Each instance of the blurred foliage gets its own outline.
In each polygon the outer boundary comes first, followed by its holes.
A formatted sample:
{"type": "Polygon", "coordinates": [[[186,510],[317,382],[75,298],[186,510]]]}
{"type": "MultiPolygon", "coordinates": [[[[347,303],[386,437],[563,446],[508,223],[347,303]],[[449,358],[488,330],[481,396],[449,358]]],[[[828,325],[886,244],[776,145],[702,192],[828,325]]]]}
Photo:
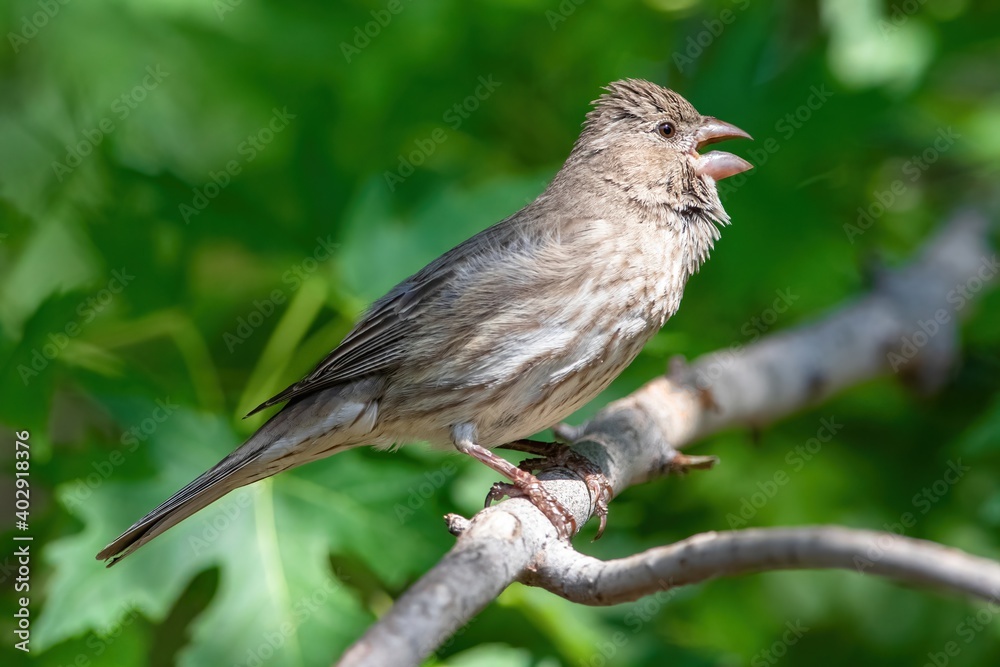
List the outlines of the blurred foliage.
{"type": "MultiPolygon", "coordinates": [[[[330,3],[12,0],[0,17],[0,249],[0,337],[3,498],[13,498],[11,430],[31,430],[32,665],[326,665],[451,546],[440,515],[475,512],[494,476],[482,466],[416,445],[392,454],[355,450],[236,492],[107,571],[92,556],[121,529],[239,443],[262,422],[243,413],[308,370],[344,334],[367,302],[451,245],[529,202],[558,168],[601,86],[619,77],[642,77],[674,87],[703,111],[740,125],[758,141],[733,147],[758,167],[722,188],[732,220],[708,265],[691,281],[680,313],[613,387],[573,422],[660,372],[672,354],[693,356],[803,322],[865,289],[872,267],[903,261],[952,209],[969,201],[992,207],[1000,153],[1000,13],[994,4],[956,0],[780,2],[674,0],[420,3],[407,0],[330,3]],[[795,296],[781,314],[768,311],[781,293],[795,296]],[[874,215],[864,234],[853,234],[862,209],[874,215]]],[[[1000,558],[1000,293],[983,291],[963,315],[963,357],[949,384],[936,396],[916,396],[893,377],[869,383],[759,433],[727,432],[698,447],[723,459],[717,470],[633,487],[613,503],[608,535],[591,545],[589,525],[576,546],[602,558],[622,556],[706,530],[727,530],[742,511],[749,526],[837,523],[868,528],[890,527],[909,511],[918,519],[906,533],[1000,558]],[[823,418],[843,425],[834,439],[801,464],[787,457],[817,434],[823,418]],[[953,460],[970,468],[955,485],[936,486],[953,460]],[[790,477],[761,507],[753,506],[779,469],[790,477]]],[[[769,574],[715,582],[604,610],[572,605],[542,591],[513,587],[438,652],[432,663],[459,666],[873,664],[923,665],[953,640],[961,651],[947,665],[1000,664],[1000,624],[980,603],[843,572],[769,574]],[[788,636],[786,623],[809,629],[788,636]]],[[[28,664],[12,645],[13,616],[2,614],[2,664],[28,664]]],[[[2,571],[5,610],[15,607],[9,556],[2,571]]]]}

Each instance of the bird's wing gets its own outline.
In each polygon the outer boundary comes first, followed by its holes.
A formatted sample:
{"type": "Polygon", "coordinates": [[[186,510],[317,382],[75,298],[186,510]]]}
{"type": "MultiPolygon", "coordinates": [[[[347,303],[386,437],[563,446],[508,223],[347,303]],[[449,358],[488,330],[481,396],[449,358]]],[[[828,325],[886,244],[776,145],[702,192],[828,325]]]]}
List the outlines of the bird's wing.
{"type": "MultiPolygon", "coordinates": [[[[545,265],[571,266],[582,260],[582,266],[587,267],[586,256],[606,238],[609,227],[605,221],[576,219],[555,224],[549,223],[540,231],[538,221],[527,222],[514,216],[483,231],[449,251],[397,286],[375,303],[346,337],[310,374],[254,409],[250,415],[271,406],[332,386],[391,369],[404,360],[412,347],[411,335],[421,326],[419,317],[429,309],[460,327],[456,319],[443,312],[445,299],[452,305],[466,307],[467,297],[497,292],[496,281],[501,281],[514,306],[523,306],[532,296],[546,293],[543,284],[552,280],[552,273],[545,265]]],[[[556,278],[561,281],[574,280],[561,270],[556,278]]],[[[498,308],[505,307],[502,298],[491,301],[498,308]]]]}
{"type": "Polygon", "coordinates": [[[483,231],[444,254],[420,271],[399,284],[383,297],[376,301],[338,346],[305,377],[252,410],[247,416],[277,404],[341,383],[350,381],[391,368],[403,358],[406,350],[405,338],[415,329],[417,317],[424,311],[434,295],[453,282],[457,271],[477,256],[516,241],[520,225],[514,216],[483,231]]]}
{"type": "Polygon", "coordinates": [[[279,403],[341,383],[382,371],[399,361],[403,353],[403,341],[411,330],[412,322],[422,310],[421,305],[430,295],[451,278],[452,272],[445,266],[431,273],[426,269],[401,283],[373,305],[339,345],[305,377],[252,410],[247,416],[279,403]]]}

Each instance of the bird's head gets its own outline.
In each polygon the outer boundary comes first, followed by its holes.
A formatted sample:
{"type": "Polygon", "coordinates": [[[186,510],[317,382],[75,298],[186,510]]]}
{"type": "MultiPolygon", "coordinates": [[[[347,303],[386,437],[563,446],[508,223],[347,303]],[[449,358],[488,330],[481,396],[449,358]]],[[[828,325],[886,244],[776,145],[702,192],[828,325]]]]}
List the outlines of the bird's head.
{"type": "Polygon", "coordinates": [[[653,207],[669,206],[679,211],[701,210],[721,223],[728,221],[718,198],[715,182],[753,168],[750,163],[728,152],[714,151],[700,154],[699,150],[708,145],[731,138],[751,138],[749,134],[733,125],[699,113],[688,101],[673,91],[643,80],[628,79],[611,83],[587,116],[583,133],[574,148],[570,161],[595,171],[605,182],[624,190],[629,198],[640,204],[653,207]]]}

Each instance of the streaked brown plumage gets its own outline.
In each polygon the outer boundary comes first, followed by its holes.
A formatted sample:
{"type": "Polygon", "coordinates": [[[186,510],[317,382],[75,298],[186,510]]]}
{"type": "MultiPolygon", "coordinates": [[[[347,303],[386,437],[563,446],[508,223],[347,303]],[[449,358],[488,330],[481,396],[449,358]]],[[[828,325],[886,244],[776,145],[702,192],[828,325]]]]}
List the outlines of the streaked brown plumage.
{"type": "Polygon", "coordinates": [[[454,447],[483,461],[527,490],[566,535],[534,478],[489,453],[488,449],[528,437],[559,422],[607,387],[678,308],[685,283],[706,258],[728,217],[717,196],[715,181],[751,168],[747,162],[725,152],[697,153],[697,148],[723,139],[749,136],[734,126],[701,115],[680,95],[645,81],[627,80],[613,83],[595,104],[567,161],[544,193],[522,210],[452,249],[380,298],[335,350],[311,374],[260,406],[259,410],[288,400],[288,404],[243,445],[139,521],[97,555],[113,564],[173,525],[236,488],[284,470],[357,446],[389,447],[416,440],[454,447]]]}

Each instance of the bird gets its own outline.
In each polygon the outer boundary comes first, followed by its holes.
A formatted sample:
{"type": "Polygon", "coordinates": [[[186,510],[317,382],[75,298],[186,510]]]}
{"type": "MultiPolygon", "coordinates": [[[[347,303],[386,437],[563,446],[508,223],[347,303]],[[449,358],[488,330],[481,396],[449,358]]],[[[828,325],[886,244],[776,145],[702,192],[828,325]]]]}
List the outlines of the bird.
{"type": "Polygon", "coordinates": [[[109,567],[186,518],[234,490],[283,471],[357,447],[393,448],[418,440],[472,456],[512,482],[491,490],[527,496],[550,520],[561,538],[570,539],[576,523],[531,473],[490,451],[502,446],[533,451],[529,437],[557,425],[604,390],[678,310],[686,283],[705,261],[729,219],[717,192],[717,182],[754,166],[729,152],[698,150],[722,140],[752,137],[736,126],[700,113],[679,93],[642,79],[624,79],[609,84],[592,104],[567,159],[545,190],[524,208],[454,247],[375,301],[345,338],[310,373],[250,412],[286,404],[243,444],[136,522],[96,555],[109,567]]]}

